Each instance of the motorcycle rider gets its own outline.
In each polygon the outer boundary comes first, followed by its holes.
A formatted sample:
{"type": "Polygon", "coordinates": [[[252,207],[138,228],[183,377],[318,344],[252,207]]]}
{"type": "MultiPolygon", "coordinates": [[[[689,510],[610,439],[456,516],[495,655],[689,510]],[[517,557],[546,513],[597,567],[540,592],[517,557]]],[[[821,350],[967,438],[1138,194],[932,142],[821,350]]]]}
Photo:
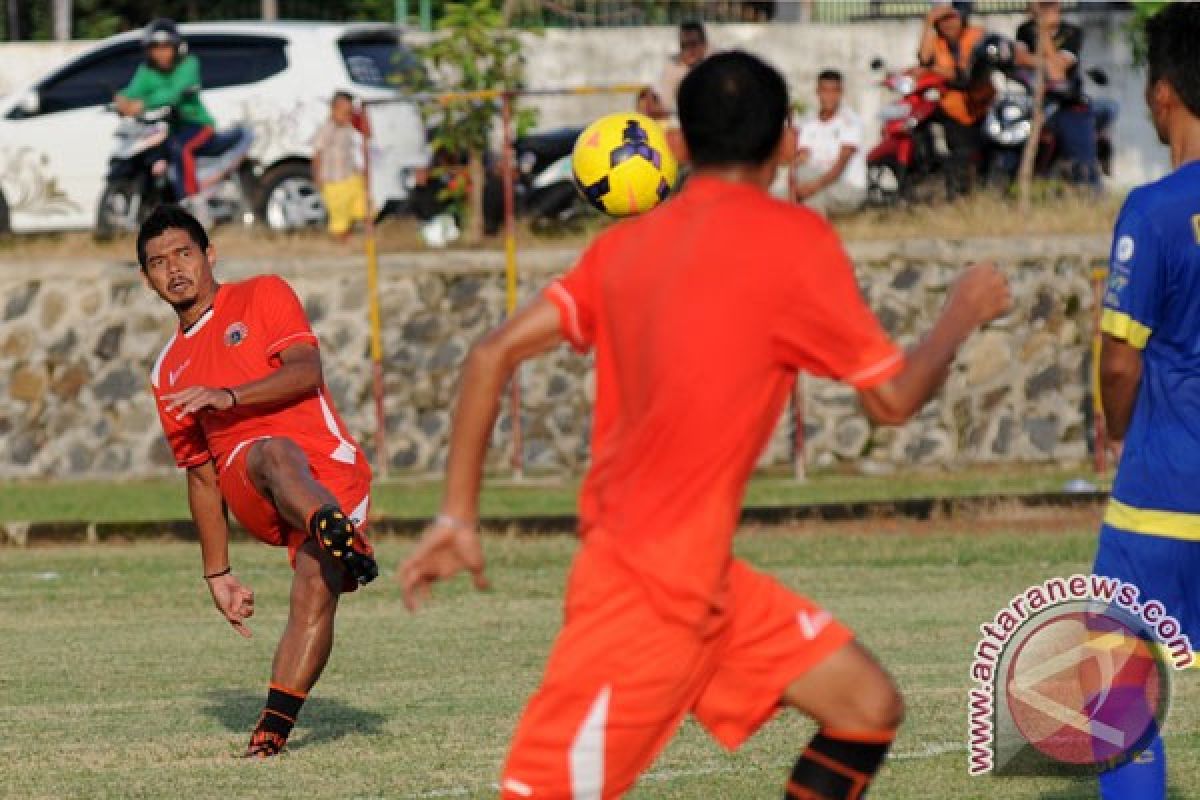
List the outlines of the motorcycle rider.
{"type": "Polygon", "coordinates": [[[928,69],[944,77],[949,82],[942,94],[936,120],[945,132],[946,162],[945,176],[947,196],[950,201],[968,192],[971,162],[979,146],[980,125],[995,94],[989,76],[984,80],[972,75],[972,54],[984,36],[983,29],[968,24],[961,11],[953,5],[940,3],[934,6],[926,17],[918,52],[918,62],[922,68],[928,69]]]}
{"type": "Polygon", "coordinates": [[[115,98],[116,110],[124,116],[136,116],[146,110],[170,108],[170,135],[166,143],[169,165],[169,177],[177,199],[181,202],[195,194],[198,188],[196,177],[196,156],[214,135],[214,120],[200,99],[201,80],[199,59],[190,55],[174,21],[163,18],[149,23],[142,36],[147,60],[139,66],[129,84],[115,98]]]}
{"type": "Polygon", "coordinates": [[[1034,69],[1038,67],[1038,51],[1040,35],[1044,33],[1046,84],[1046,100],[1057,104],[1057,110],[1046,120],[1047,127],[1054,135],[1064,156],[1072,165],[1071,179],[1095,189],[1100,188],[1097,149],[1097,130],[1096,119],[1083,91],[1080,62],[1084,34],[1081,28],[1063,20],[1060,0],[1037,0],[1030,3],[1028,19],[1019,26],[1016,36],[1017,42],[1015,60],[1017,66],[1034,69]]]}

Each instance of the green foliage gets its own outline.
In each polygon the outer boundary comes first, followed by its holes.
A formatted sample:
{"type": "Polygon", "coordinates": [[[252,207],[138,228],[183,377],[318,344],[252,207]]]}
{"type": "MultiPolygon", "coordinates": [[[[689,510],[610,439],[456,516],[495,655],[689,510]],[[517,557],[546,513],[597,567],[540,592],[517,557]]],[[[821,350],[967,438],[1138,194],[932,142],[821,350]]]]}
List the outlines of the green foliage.
{"type": "Polygon", "coordinates": [[[1133,62],[1137,67],[1145,64],[1147,55],[1145,33],[1145,26],[1147,21],[1165,7],[1170,4],[1170,0],[1144,0],[1133,5],[1133,14],[1127,25],[1132,52],[1133,62]]]}
{"type": "MultiPolygon", "coordinates": [[[[486,0],[447,3],[444,14],[437,26],[437,35],[428,43],[413,49],[426,67],[426,71],[409,73],[402,78],[402,85],[413,91],[469,92],[484,90],[514,90],[524,87],[524,61],[519,38],[505,26],[502,13],[486,0]]],[[[501,99],[452,99],[445,102],[423,104],[423,114],[433,135],[433,147],[451,153],[484,152],[494,123],[501,110],[501,99]]]]}

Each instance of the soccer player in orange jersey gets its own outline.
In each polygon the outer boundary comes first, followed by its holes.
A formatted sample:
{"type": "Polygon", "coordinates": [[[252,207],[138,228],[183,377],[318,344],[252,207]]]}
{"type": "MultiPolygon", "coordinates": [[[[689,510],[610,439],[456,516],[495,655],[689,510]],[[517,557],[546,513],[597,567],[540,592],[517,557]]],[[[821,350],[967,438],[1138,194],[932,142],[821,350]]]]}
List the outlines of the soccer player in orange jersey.
{"type": "Polygon", "coordinates": [[[217,608],[239,634],[250,637],[246,622],[254,610],[254,593],[234,576],[229,558],[226,507],[258,540],[287,549],[294,569],[288,624],[276,651],[266,705],[245,752],[248,757],[270,757],[282,751],[305,697],[320,675],[331,653],[338,596],[372,580],[378,573],[372,549],[363,534],[368,509],[371,472],[366,459],[327,397],[317,339],[294,292],[280,277],[263,276],[237,283],[218,284],[212,272],[216,254],[198,220],[177,206],[159,206],[138,231],[137,254],[147,284],[178,313],[179,327],[154,365],[151,380],[163,429],[179,466],[187,471],[188,501],[200,540],[204,577],[217,608]]]}
{"type": "Polygon", "coordinates": [[[689,712],[725,747],[735,748],[783,705],[811,716],[820,728],[786,780],[786,796],[797,800],[861,798],[884,758],[902,717],[902,700],[890,677],[850,631],[817,604],[731,556],[744,487],[801,370],[845,381],[857,389],[866,413],[879,423],[900,424],[922,407],[942,383],[959,347],[976,328],[1005,312],[1011,302],[1007,282],[992,264],[972,267],[959,279],[928,336],[905,355],[889,340],[859,294],[852,268],[832,228],[811,211],[772,199],[766,189],[792,149],[786,85],[777,71],[750,54],[729,52],[709,57],[688,74],[678,95],[682,129],[695,171],[680,195],[641,217],[615,225],[597,237],[573,270],[472,349],[464,368],[455,414],[441,513],[398,571],[410,609],[421,604],[433,582],[466,570],[484,587],[484,561],[476,526],[482,463],[503,388],[518,363],[566,342],[595,356],[596,386],[591,467],[580,496],[581,544],[567,586],[564,626],[553,647],[542,683],[522,714],[501,779],[502,797],[577,800],[619,797],[631,787],[689,712]]]}

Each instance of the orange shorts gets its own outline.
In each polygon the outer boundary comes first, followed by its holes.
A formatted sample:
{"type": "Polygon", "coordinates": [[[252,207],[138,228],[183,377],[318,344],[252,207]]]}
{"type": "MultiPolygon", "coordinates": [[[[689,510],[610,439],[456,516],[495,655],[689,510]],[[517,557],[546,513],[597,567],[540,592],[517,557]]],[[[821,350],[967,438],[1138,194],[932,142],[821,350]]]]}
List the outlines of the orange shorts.
{"type": "Polygon", "coordinates": [[[737,560],[732,563],[725,625],[705,639],[694,628],[666,620],[649,604],[635,576],[608,555],[585,545],[574,565],[568,587],[565,625],[552,649],[542,684],[529,702],[518,725],[501,781],[503,799],[565,800],[620,797],[654,759],[689,712],[724,746],[733,750],[774,715],[789,684],[851,641],[854,635],[814,603],[737,560]]]}
{"type": "MultiPolygon", "coordinates": [[[[273,503],[259,492],[248,474],[247,457],[255,439],[238,445],[219,475],[220,490],[229,509],[237,520],[256,538],[270,546],[287,546],[291,565],[294,570],[298,550],[309,536],[309,531],[294,528],[281,516],[273,503]]],[[[368,518],[371,471],[369,464],[360,454],[354,465],[336,461],[326,455],[304,451],[316,481],[330,491],[366,541],[365,532],[368,518]]],[[[353,591],[359,584],[347,575],[342,591],[353,591]]]]}

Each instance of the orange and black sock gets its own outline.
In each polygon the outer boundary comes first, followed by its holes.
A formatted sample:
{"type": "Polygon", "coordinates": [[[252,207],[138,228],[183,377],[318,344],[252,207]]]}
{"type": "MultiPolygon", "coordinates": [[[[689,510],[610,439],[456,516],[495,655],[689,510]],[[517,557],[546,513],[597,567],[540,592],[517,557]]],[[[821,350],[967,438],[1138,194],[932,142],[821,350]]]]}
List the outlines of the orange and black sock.
{"type": "Polygon", "coordinates": [[[795,765],[787,785],[785,800],[860,800],[885,759],[894,737],[894,732],[848,732],[823,730],[818,732],[795,765]]]}
{"type": "Polygon", "coordinates": [[[254,732],[266,731],[276,735],[286,741],[291,732],[306,697],[306,693],[280,686],[272,683],[269,688],[266,704],[254,732]]]}

